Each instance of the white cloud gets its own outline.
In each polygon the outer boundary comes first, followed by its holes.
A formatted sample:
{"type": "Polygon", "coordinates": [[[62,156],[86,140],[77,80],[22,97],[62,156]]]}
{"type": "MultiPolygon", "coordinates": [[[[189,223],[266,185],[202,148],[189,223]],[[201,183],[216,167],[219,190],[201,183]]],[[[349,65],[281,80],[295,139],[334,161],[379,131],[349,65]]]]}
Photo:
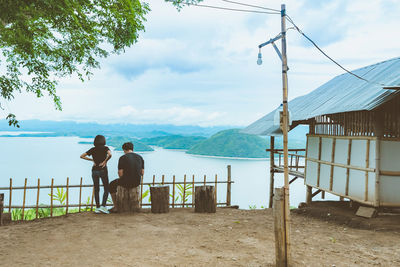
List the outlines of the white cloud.
{"type": "MultiPolygon", "coordinates": [[[[256,65],[257,45],[280,33],[280,16],[238,13],[189,6],[178,12],[168,3],[158,0],[150,0],[151,11],[146,24],[146,32],[142,34],[138,43],[121,55],[114,56],[102,61],[102,69],[96,71],[90,82],[82,83],[75,78],[61,80],[58,92],[62,98],[64,112],[55,112],[49,98],[38,100],[23,94],[10,104],[10,109],[21,118],[56,119],[70,119],[82,121],[150,123],[161,123],[215,125],[247,125],[278,106],[281,100],[281,63],[271,46],[262,49],[264,63],[261,67],[256,65]]],[[[380,61],[399,56],[400,36],[396,34],[400,26],[398,1],[361,0],[347,1],[341,0],[331,1],[287,0],[287,12],[300,28],[320,45],[322,49],[350,70],[380,61]]],[[[288,32],[289,99],[309,92],[343,71],[329,61],[293,29],[288,32]]],[[[254,0],[245,3],[280,8],[276,1],[254,0]]],[[[209,0],[204,4],[226,6],[225,1],[209,0]]]]}

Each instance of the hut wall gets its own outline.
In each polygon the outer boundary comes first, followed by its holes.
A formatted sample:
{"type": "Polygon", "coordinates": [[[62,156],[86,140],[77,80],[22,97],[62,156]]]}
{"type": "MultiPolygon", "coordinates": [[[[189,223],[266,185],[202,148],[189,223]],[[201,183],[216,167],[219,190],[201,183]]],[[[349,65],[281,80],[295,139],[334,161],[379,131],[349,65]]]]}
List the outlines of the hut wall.
{"type": "Polygon", "coordinates": [[[381,197],[381,205],[386,206],[400,206],[400,140],[382,140],[381,143],[381,184],[380,189],[381,197]]]}
{"type": "MultiPolygon", "coordinates": [[[[305,176],[305,184],[324,191],[370,205],[374,205],[375,195],[375,180],[376,176],[375,163],[376,154],[375,151],[376,137],[364,136],[341,136],[319,135],[307,135],[307,154],[305,176]]],[[[400,139],[392,139],[386,138],[381,140],[380,157],[381,161],[380,168],[379,205],[384,206],[400,207],[400,139]]]]}
{"type": "Polygon", "coordinates": [[[375,197],[375,137],[365,137],[317,135],[308,135],[307,155],[307,159],[305,177],[305,184],[339,196],[343,196],[366,204],[372,205],[375,197]]]}

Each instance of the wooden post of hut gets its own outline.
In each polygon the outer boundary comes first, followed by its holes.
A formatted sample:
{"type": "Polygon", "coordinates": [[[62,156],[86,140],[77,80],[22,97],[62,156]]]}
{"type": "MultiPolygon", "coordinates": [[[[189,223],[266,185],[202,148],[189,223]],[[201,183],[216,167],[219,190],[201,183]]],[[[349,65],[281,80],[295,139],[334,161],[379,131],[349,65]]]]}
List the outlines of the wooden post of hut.
{"type": "Polygon", "coordinates": [[[169,201],[170,197],[169,192],[169,186],[152,186],[150,188],[151,208],[151,212],[154,213],[168,213],[169,211],[169,201]]]}
{"type": "Polygon", "coordinates": [[[274,167],[275,163],[274,158],[274,148],[275,150],[274,144],[275,138],[276,137],[272,136],[270,138],[270,181],[269,200],[269,208],[272,208],[273,206],[274,188],[274,167]]]}
{"type": "Polygon", "coordinates": [[[195,212],[204,213],[204,212],[211,213],[215,213],[216,211],[215,187],[213,186],[196,186],[195,189],[195,212]]]}
{"type": "Polygon", "coordinates": [[[126,188],[122,186],[118,186],[116,195],[117,197],[117,209],[119,213],[126,212],[139,212],[140,210],[139,202],[140,190],[140,186],[131,188],[126,188]]]}

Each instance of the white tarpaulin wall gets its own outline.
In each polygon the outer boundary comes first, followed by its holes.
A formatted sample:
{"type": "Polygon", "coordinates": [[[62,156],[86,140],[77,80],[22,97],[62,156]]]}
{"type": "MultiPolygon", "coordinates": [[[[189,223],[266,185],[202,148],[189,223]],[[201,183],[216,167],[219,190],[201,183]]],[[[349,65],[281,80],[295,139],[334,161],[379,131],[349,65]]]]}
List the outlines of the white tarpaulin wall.
{"type": "MultiPolygon", "coordinates": [[[[307,135],[307,142],[305,184],[339,196],[342,196],[365,204],[374,205],[375,197],[375,159],[376,137],[361,137],[314,135],[307,135]]],[[[380,202],[380,206],[400,206],[400,141],[381,141],[381,159],[380,202]]]]}

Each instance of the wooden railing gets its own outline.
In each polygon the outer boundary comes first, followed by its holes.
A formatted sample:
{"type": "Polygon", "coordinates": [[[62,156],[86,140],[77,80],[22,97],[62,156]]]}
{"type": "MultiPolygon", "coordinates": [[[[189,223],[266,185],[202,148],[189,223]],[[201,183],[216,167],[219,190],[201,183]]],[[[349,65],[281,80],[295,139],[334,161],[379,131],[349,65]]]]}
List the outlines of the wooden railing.
{"type": "MultiPolygon", "coordinates": [[[[51,179],[51,185],[40,185],[40,179],[37,179],[37,185],[33,186],[28,186],[28,179],[25,177],[24,186],[13,186],[13,181],[11,177],[9,187],[0,187],[0,193],[4,192],[5,198],[8,193],[8,205],[4,205],[4,209],[8,209],[8,213],[15,209],[22,209],[21,219],[24,220],[25,209],[35,209],[36,217],[37,219],[39,216],[39,210],[42,208],[50,208],[50,217],[53,217],[53,212],[55,208],[65,208],[65,214],[69,214],[69,208],[78,208],[78,212],[89,209],[92,211],[93,207],[94,189],[93,184],[83,184],[83,178],[80,178],[80,185],[69,185],[69,178],[66,179],[66,185],[54,185],[54,179],[51,179]],[[54,190],[58,188],[65,189],[65,204],[55,205],[54,200],[55,195],[54,190]],[[23,196],[22,205],[13,205],[12,202],[13,192],[16,190],[23,190],[23,196]],[[50,194],[48,194],[50,199],[50,204],[39,204],[40,200],[40,191],[43,189],[50,189],[50,194]],[[77,204],[70,204],[70,190],[73,188],[79,188],[79,199],[77,204]],[[37,190],[35,204],[26,204],[26,196],[28,190],[37,190]],[[90,199],[90,203],[82,203],[82,194],[83,188],[93,188],[90,199]]],[[[231,206],[231,186],[233,182],[231,176],[231,166],[227,165],[227,179],[222,181],[218,180],[218,176],[216,174],[213,180],[207,180],[206,174],[201,181],[195,179],[195,175],[192,175],[190,178],[186,175],[183,176],[183,181],[176,181],[176,176],[172,175],[172,181],[166,180],[165,174],[161,176],[161,181],[157,181],[154,174],[152,178],[152,182],[143,183],[143,178],[140,185],[140,207],[151,206],[151,203],[147,203],[143,202],[144,194],[148,194],[143,191],[145,186],[166,185],[172,185],[172,193],[170,197],[170,207],[174,208],[179,207],[194,207],[194,191],[196,185],[211,185],[215,186],[216,199],[218,200],[217,195],[217,188],[222,184],[226,185],[226,202],[217,202],[217,206],[231,206]],[[176,192],[177,187],[180,192],[176,192]]],[[[108,206],[112,206],[112,204],[107,204],[108,206]]]]}
{"type": "MultiPolygon", "coordinates": [[[[265,151],[270,152],[270,176],[269,199],[269,208],[273,208],[274,187],[275,173],[284,173],[284,154],[283,149],[274,149],[274,138],[272,135],[270,143],[272,148],[265,151]]],[[[295,181],[299,178],[304,178],[305,164],[305,153],[306,149],[288,149],[288,163],[289,175],[293,176],[289,182],[289,185],[295,181]]]]}
{"type": "MultiPolygon", "coordinates": [[[[288,164],[289,170],[293,171],[304,172],[305,165],[305,149],[288,149],[288,164]],[[301,159],[304,159],[304,161],[301,161],[301,159]]],[[[284,160],[283,162],[284,156],[283,149],[274,149],[274,155],[275,153],[274,160],[274,166],[281,168],[285,167],[284,166],[284,160]]]]}

